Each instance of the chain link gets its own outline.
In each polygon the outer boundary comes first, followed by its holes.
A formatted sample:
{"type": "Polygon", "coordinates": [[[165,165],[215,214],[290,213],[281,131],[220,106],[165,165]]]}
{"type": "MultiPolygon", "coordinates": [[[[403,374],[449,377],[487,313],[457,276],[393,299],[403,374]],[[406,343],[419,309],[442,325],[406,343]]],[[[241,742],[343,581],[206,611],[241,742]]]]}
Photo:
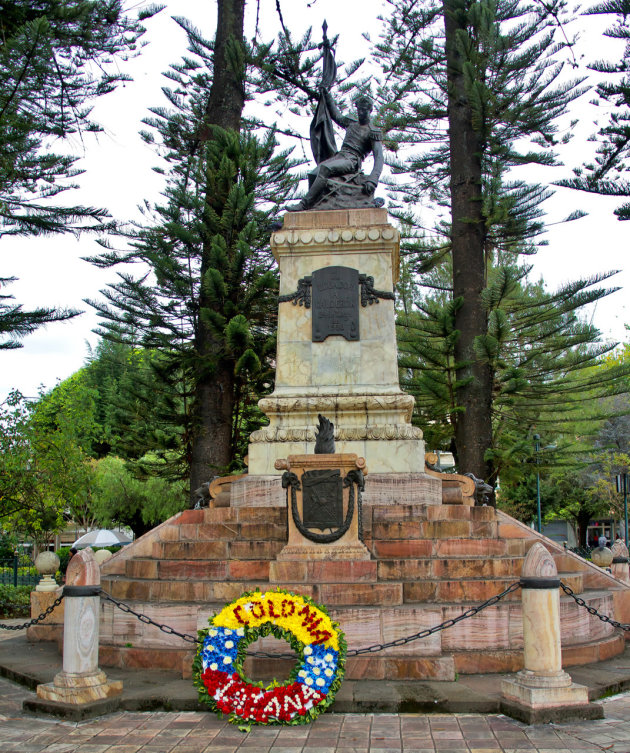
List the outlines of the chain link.
{"type": "Polygon", "coordinates": [[[192,635],[180,632],[167,625],[156,622],[146,615],[135,611],[131,607],[116,599],[103,590],[100,595],[106,600],[111,602],[122,611],[132,615],[145,624],[153,625],[163,632],[170,635],[174,635],[181,638],[185,641],[192,643],[203,643],[198,638],[192,635]]]}
{"type": "Polygon", "coordinates": [[[347,652],[348,657],[356,656],[369,653],[375,653],[388,648],[401,646],[414,641],[425,638],[435,633],[449,628],[460,622],[477,614],[487,608],[497,603],[506,596],[520,588],[520,582],[513,583],[501,593],[492,597],[478,606],[468,609],[458,616],[447,620],[433,627],[422,630],[415,634],[402,638],[397,639],[383,644],[374,644],[370,646],[352,650],[347,652]]]}
{"type": "Polygon", "coordinates": [[[624,624],[612,619],[605,615],[599,613],[597,609],[587,604],[584,599],[576,595],[574,591],[567,585],[561,582],[560,586],[565,593],[573,598],[578,605],[584,607],[590,614],[599,618],[602,622],[610,624],[614,627],[619,628],[625,631],[630,631],[630,624],[624,624]]]}
{"type": "MultiPolygon", "coordinates": [[[[401,638],[382,644],[375,644],[365,647],[348,651],[346,656],[351,657],[369,653],[376,653],[391,647],[396,647],[425,638],[437,632],[447,629],[464,620],[474,616],[485,609],[496,604],[502,599],[520,588],[520,582],[516,581],[503,591],[477,606],[466,610],[461,615],[447,620],[437,625],[406,637],[401,638]]],[[[150,624],[158,628],[165,633],[175,635],[189,642],[202,643],[203,641],[189,634],[181,633],[166,625],[158,623],[147,616],[136,612],[127,605],[121,602],[102,591],[101,596],[111,602],[124,612],[132,614],[145,624],[150,624]]],[[[260,658],[283,659],[295,660],[297,656],[293,653],[274,653],[263,651],[250,651],[245,655],[260,658]]]]}
{"type": "Polygon", "coordinates": [[[46,610],[37,617],[32,619],[28,622],[18,625],[6,625],[0,624],[0,629],[15,631],[21,630],[35,625],[41,622],[53,612],[56,607],[60,605],[63,599],[63,592],[46,610]]]}

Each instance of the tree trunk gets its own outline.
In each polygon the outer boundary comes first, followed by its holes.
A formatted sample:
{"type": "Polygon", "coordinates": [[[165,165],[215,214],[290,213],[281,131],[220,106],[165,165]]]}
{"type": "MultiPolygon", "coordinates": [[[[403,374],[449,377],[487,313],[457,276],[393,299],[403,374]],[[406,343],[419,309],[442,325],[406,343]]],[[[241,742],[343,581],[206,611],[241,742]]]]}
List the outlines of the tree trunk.
{"type": "Polygon", "coordinates": [[[476,336],[487,334],[487,315],[482,303],[481,294],[486,284],[485,231],[482,198],[482,153],[484,146],[481,135],[473,126],[472,110],[466,89],[463,68],[464,61],[456,43],[458,30],[467,30],[467,3],[463,0],[444,0],[444,16],[447,66],[449,139],[450,151],[452,230],[453,298],[463,301],[455,316],[455,327],[460,333],[455,348],[455,359],[459,366],[456,373],[459,385],[456,391],[457,404],[465,410],[456,415],[455,440],[459,473],[471,472],[479,478],[492,482],[492,467],[483,457],[492,442],[491,416],[492,378],[490,368],[476,357],[474,347],[476,336]]]}
{"type": "MultiPolygon", "coordinates": [[[[194,491],[214,476],[224,472],[231,460],[231,442],[234,399],[234,364],[219,357],[217,352],[220,346],[205,323],[200,319],[196,339],[197,352],[201,357],[196,376],[194,407],[195,418],[190,459],[190,501],[195,502],[194,491]],[[216,369],[207,369],[203,363],[204,356],[217,362],[216,369]]],[[[245,0],[219,0],[213,66],[213,81],[210,89],[204,122],[199,130],[201,143],[212,139],[212,125],[239,132],[244,104],[244,52],[243,31],[245,0]]],[[[204,248],[201,268],[202,279],[208,267],[208,248],[204,248]]],[[[199,301],[200,309],[207,308],[209,304],[202,290],[199,301]]]]}

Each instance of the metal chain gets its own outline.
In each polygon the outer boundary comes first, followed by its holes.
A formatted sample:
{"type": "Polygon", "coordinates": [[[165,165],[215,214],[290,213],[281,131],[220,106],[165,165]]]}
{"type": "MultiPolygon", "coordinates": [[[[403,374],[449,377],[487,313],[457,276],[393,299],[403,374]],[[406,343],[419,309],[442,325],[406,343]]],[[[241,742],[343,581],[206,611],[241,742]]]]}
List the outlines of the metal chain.
{"type": "Polygon", "coordinates": [[[60,605],[63,599],[63,592],[46,610],[37,617],[27,622],[20,625],[6,625],[0,624],[0,629],[15,631],[21,630],[37,624],[41,622],[53,612],[56,607],[60,605]]]}
{"type": "Polygon", "coordinates": [[[630,624],[623,624],[610,618],[607,616],[599,613],[597,609],[587,604],[583,598],[577,596],[573,590],[567,585],[562,582],[559,584],[565,593],[573,598],[578,605],[584,607],[590,614],[599,618],[603,622],[610,624],[614,627],[619,628],[625,631],[630,631],[630,624]]]}
{"type": "Polygon", "coordinates": [[[422,639],[442,630],[447,629],[464,620],[477,614],[488,607],[497,603],[506,596],[520,588],[520,582],[518,581],[513,583],[501,593],[494,596],[476,607],[468,609],[458,616],[447,620],[433,627],[421,631],[413,635],[398,639],[382,644],[375,644],[371,646],[353,650],[347,652],[348,657],[361,655],[368,653],[375,653],[387,648],[401,646],[416,640],[422,639]]]}
{"type": "Polygon", "coordinates": [[[135,611],[131,607],[116,599],[103,590],[100,595],[105,599],[111,602],[122,611],[133,615],[141,622],[155,626],[163,632],[170,635],[174,635],[181,638],[186,641],[192,643],[203,643],[198,638],[192,635],[180,632],[167,625],[156,622],[146,615],[135,611]]]}
{"type": "MultiPolygon", "coordinates": [[[[464,620],[474,616],[483,610],[497,603],[506,596],[520,588],[520,582],[516,581],[502,592],[494,596],[477,606],[464,611],[461,615],[447,620],[435,626],[422,630],[415,634],[382,644],[376,644],[358,649],[354,649],[347,652],[347,656],[351,657],[369,653],[376,653],[387,648],[401,646],[416,640],[420,640],[440,631],[447,629],[464,620]]],[[[157,627],[163,632],[177,636],[188,642],[203,643],[201,640],[189,634],[181,633],[168,626],[156,622],[147,616],[136,612],[127,605],[121,602],[102,591],[101,595],[115,605],[124,612],[134,615],[142,622],[157,627]]],[[[246,655],[261,658],[284,659],[296,659],[295,653],[274,653],[262,651],[246,652],[246,655]]]]}

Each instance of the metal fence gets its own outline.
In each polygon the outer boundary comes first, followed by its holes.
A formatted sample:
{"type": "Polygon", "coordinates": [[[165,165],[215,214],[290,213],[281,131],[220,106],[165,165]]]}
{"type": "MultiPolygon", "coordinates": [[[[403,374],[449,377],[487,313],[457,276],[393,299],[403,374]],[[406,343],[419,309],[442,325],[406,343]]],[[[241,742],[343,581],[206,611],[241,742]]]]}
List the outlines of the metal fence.
{"type": "Polygon", "coordinates": [[[33,586],[37,585],[41,577],[36,571],[31,560],[27,557],[17,555],[10,559],[0,559],[0,584],[16,586],[22,585],[33,586]]]}

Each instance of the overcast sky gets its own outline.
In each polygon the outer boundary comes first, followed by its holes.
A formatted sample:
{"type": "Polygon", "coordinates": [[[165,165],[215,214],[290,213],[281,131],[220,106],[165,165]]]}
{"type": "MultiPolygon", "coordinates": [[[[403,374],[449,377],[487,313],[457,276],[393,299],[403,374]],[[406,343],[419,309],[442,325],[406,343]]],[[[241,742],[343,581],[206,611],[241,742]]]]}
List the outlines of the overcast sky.
{"type": "MultiPolygon", "coordinates": [[[[75,153],[83,155],[81,189],[65,195],[68,202],[107,208],[116,219],[123,220],[137,216],[136,206],[145,199],[156,199],[164,181],[150,169],[160,163],[153,150],[141,141],[137,133],[150,106],[165,104],[159,88],[165,83],[160,74],[185,51],[185,35],[171,19],[171,15],[187,16],[211,39],[216,25],[216,3],[196,0],[166,0],[167,9],[147,23],[146,46],[140,57],[120,67],[135,79],[95,104],[94,115],[105,131],[96,137],[90,134],[72,144],[75,153]]],[[[17,388],[29,397],[36,395],[39,384],[48,389],[81,367],[87,355],[87,342],[96,345],[95,316],[81,300],[86,297],[98,297],[98,291],[115,278],[115,270],[98,270],[80,258],[98,252],[94,239],[68,236],[37,239],[2,239],[2,277],[15,276],[20,279],[8,291],[27,308],[41,305],[80,308],[84,313],[69,323],[51,325],[26,338],[22,349],[1,352],[0,397],[4,397],[10,388],[17,388]]],[[[618,222],[611,212],[619,201],[558,189],[556,196],[545,205],[550,219],[559,219],[578,207],[587,210],[590,216],[564,226],[549,228],[548,245],[535,259],[535,270],[552,288],[566,281],[610,269],[622,270],[612,283],[624,289],[602,302],[590,314],[607,339],[626,340],[625,323],[630,321],[627,299],[630,275],[626,270],[628,225],[618,222]]],[[[318,32],[325,17],[329,24],[329,37],[339,33],[340,56],[347,60],[366,54],[367,46],[360,36],[364,30],[378,37],[378,16],[386,5],[382,0],[340,3],[334,0],[312,0],[310,8],[305,0],[284,0],[282,8],[286,24],[297,36],[311,25],[318,32]]],[[[579,51],[587,61],[609,55],[612,44],[590,31],[579,51]]],[[[579,164],[590,145],[584,141],[566,155],[567,168],[550,170],[537,177],[541,181],[570,176],[570,166],[579,164]]],[[[270,38],[278,27],[274,0],[260,0],[260,25],[264,38],[270,38]]],[[[585,134],[590,133],[594,112],[587,94],[574,111],[585,134]]],[[[253,36],[256,3],[250,1],[247,34],[253,36]]]]}

